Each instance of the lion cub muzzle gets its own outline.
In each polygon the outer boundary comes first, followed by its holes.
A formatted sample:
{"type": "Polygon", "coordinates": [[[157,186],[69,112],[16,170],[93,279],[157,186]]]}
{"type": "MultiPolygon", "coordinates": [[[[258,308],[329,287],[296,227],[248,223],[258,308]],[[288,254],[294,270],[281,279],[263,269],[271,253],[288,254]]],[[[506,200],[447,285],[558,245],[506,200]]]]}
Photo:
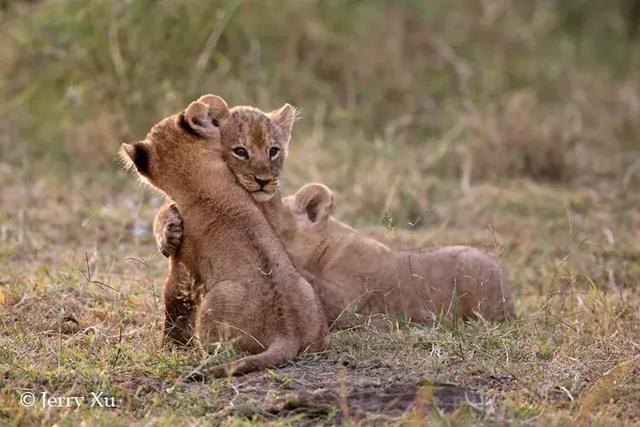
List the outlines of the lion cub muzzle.
{"type": "Polygon", "coordinates": [[[270,200],[274,195],[278,188],[279,182],[278,177],[272,176],[271,177],[265,176],[254,176],[245,180],[244,186],[249,192],[256,202],[265,202],[270,200]]]}

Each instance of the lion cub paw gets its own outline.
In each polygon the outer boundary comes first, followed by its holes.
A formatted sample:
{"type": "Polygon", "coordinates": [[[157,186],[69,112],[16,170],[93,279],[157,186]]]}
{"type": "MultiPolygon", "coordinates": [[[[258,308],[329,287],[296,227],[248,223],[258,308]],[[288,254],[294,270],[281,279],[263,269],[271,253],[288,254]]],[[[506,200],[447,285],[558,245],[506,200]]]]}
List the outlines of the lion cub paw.
{"type": "Polygon", "coordinates": [[[175,204],[171,204],[168,209],[165,225],[158,228],[156,235],[156,239],[158,244],[158,248],[163,256],[168,257],[174,256],[179,252],[183,237],[183,223],[182,218],[175,204]]]}

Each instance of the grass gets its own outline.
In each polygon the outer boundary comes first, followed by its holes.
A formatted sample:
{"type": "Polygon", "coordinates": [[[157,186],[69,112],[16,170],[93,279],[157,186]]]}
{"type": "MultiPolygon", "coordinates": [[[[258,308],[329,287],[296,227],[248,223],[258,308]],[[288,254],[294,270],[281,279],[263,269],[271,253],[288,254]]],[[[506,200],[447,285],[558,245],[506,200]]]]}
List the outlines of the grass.
{"type": "MultiPolygon", "coordinates": [[[[116,425],[271,424],[420,424],[425,417],[434,425],[514,424],[518,425],[629,424],[639,423],[640,367],[640,202],[639,41],[628,37],[627,16],[620,12],[634,0],[607,2],[572,0],[541,2],[480,1],[377,2],[130,1],[0,2],[0,267],[0,424],[116,425]],[[152,242],[151,221],[161,201],[119,169],[114,159],[119,142],[141,138],[153,122],[204,92],[220,93],[232,104],[254,104],[266,110],[290,101],[305,111],[295,130],[286,168],[285,191],[290,192],[308,181],[323,181],[337,192],[337,216],[395,247],[428,247],[467,243],[484,249],[502,261],[514,284],[519,316],[510,323],[436,321],[428,327],[385,318],[348,331],[335,331],[333,348],[325,355],[305,355],[279,368],[236,379],[190,384],[179,380],[203,361],[199,352],[167,351],[160,346],[162,315],[161,286],[167,266],[152,242]],[[86,397],[81,408],[24,408],[18,399],[24,393],[86,397]],[[118,408],[88,407],[92,391],[115,399],[118,408]]],[[[220,349],[216,361],[238,356],[233,349],[220,349]]]]}
{"type": "MultiPolygon", "coordinates": [[[[398,246],[428,246],[463,242],[483,247],[500,258],[513,279],[518,297],[518,320],[504,324],[439,322],[430,327],[400,323],[387,319],[349,331],[334,331],[334,345],[327,355],[302,357],[281,368],[230,381],[185,384],[178,379],[201,363],[198,352],[168,352],[160,347],[162,315],[159,287],[167,267],[153,245],[149,221],[160,200],[130,181],[108,175],[77,176],[63,183],[54,181],[26,182],[20,171],[4,166],[0,181],[8,208],[3,209],[0,279],[3,298],[0,362],[4,373],[1,417],[10,424],[67,423],[127,424],[138,421],[160,425],[217,422],[331,422],[344,421],[410,424],[418,409],[403,409],[413,398],[416,387],[432,389],[419,407],[434,424],[505,423],[563,424],[576,418],[602,425],[639,419],[637,396],[640,391],[638,291],[637,213],[619,214],[638,202],[637,195],[599,194],[590,189],[568,191],[523,180],[500,187],[485,185],[473,187],[467,195],[456,194],[454,187],[422,227],[373,227],[370,231],[398,246]],[[116,399],[118,408],[30,409],[19,406],[19,395],[26,390],[55,395],[87,396],[99,391],[116,399]],[[461,404],[450,412],[431,403],[446,383],[482,395],[481,405],[461,404]]],[[[233,352],[219,355],[220,361],[234,356],[233,352]]]]}

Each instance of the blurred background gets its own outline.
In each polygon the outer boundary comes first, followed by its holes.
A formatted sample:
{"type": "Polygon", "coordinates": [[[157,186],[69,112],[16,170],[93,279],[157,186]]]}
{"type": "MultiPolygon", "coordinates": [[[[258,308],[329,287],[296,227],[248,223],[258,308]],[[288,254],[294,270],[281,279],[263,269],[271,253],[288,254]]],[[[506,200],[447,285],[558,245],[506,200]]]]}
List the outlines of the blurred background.
{"type": "Polygon", "coordinates": [[[296,124],[287,176],[290,190],[310,180],[322,180],[349,200],[349,216],[375,222],[387,208],[402,220],[417,216],[438,190],[433,179],[454,180],[465,189],[479,182],[502,183],[515,177],[558,183],[597,184],[604,180],[630,186],[638,183],[637,155],[640,151],[640,59],[638,29],[640,2],[635,0],[591,1],[586,0],[510,1],[505,0],[425,1],[187,1],[136,0],[128,1],[4,1],[0,13],[0,155],[3,162],[48,173],[115,171],[114,154],[120,142],[143,137],[149,127],[161,117],[179,109],[202,93],[221,94],[231,105],[251,104],[268,111],[288,101],[303,110],[304,119],[296,124]]]}
{"type": "MultiPolygon", "coordinates": [[[[0,151],[6,214],[15,219],[20,210],[28,224],[31,209],[61,193],[57,204],[85,206],[94,202],[101,230],[108,221],[123,221],[135,235],[149,242],[151,214],[125,216],[114,213],[119,203],[108,197],[140,197],[141,193],[119,166],[115,154],[121,142],[140,139],[158,119],[181,108],[203,93],[218,93],[232,105],[251,104],[268,111],[288,102],[303,110],[303,119],[297,122],[284,176],[287,194],[308,181],[323,181],[338,193],[338,216],[357,226],[394,230],[426,228],[448,229],[441,242],[494,243],[500,233],[522,232],[524,223],[531,224],[530,232],[568,230],[567,210],[603,221],[589,230],[624,225],[624,235],[637,239],[638,212],[633,197],[640,182],[640,0],[591,1],[585,0],[509,1],[505,0],[425,1],[253,1],[249,0],[7,1],[0,2],[0,151]]],[[[64,222],[65,214],[44,220],[71,228],[78,220],[64,222]]],[[[146,192],[141,203],[149,198],[154,209],[160,199],[146,192]]],[[[414,244],[432,245],[434,232],[414,244]]],[[[6,235],[19,233],[6,224],[6,235]]]]}
{"type": "MultiPolygon", "coordinates": [[[[640,0],[321,0],[275,1],[241,0],[0,0],[0,349],[0,372],[5,361],[21,369],[8,369],[0,396],[22,415],[13,390],[28,390],[41,383],[77,394],[99,382],[122,397],[131,418],[177,409],[165,381],[195,363],[167,356],[159,344],[162,321],[161,285],[168,266],[156,249],[150,226],[162,199],[120,168],[116,153],[121,142],[141,139],[153,124],[204,93],[220,94],[232,105],[251,104],[268,111],[289,102],[301,109],[304,117],[296,123],[283,177],[287,195],[306,182],[323,181],[336,192],[338,218],[397,247],[425,248],[449,244],[468,244],[484,249],[504,265],[513,282],[519,320],[502,326],[447,324],[413,334],[335,335],[333,359],[349,358],[391,360],[407,375],[419,369],[449,383],[503,390],[507,399],[496,399],[501,419],[556,425],[575,423],[577,414],[600,413],[599,425],[638,421],[638,351],[640,291],[640,0]],[[139,382],[121,382],[142,375],[156,392],[140,393],[139,382]],[[351,353],[379,341],[372,354],[351,353]],[[424,358],[420,365],[406,360],[418,350],[424,358]]],[[[210,410],[199,393],[176,416],[182,424],[210,410]]],[[[25,423],[54,422],[45,411],[32,411],[25,423]]]]}

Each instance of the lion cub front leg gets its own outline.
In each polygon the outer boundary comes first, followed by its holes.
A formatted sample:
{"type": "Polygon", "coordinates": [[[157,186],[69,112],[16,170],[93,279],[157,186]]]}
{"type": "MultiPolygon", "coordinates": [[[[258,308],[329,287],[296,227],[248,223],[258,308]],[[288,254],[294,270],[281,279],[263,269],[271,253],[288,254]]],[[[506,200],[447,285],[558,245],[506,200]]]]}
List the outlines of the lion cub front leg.
{"type": "Polygon", "coordinates": [[[176,204],[167,199],[155,216],[153,228],[154,235],[160,253],[167,258],[173,256],[177,255],[182,243],[183,235],[183,223],[182,218],[176,204]]]}
{"type": "Polygon", "coordinates": [[[168,344],[191,345],[194,337],[194,328],[196,308],[200,299],[200,290],[194,279],[183,265],[172,260],[169,275],[165,283],[163,291],[165,310],[165,317],[163,337],[163,343],[168,344]]]}

